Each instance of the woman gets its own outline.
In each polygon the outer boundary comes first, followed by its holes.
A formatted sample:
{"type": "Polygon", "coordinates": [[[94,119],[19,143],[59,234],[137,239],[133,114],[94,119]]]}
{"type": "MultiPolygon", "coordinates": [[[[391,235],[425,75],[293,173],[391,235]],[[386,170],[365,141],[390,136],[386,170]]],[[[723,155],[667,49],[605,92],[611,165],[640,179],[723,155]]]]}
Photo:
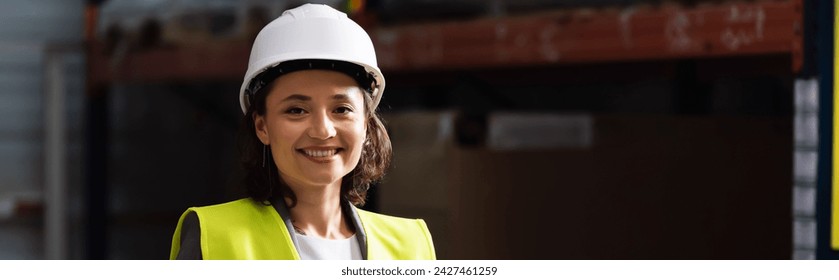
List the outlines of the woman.
{"type": "Polygon", "coordinates": [[[358,209],[354,206],[363,204],[370,184],[381,178],[390,161],[391,151],[390,140],[375,110],[381,98],[385,83],[377,64],[372,42],[364,30],[344,14],[327,6],[307,4],[290,10],[263,28],[253,43],[247,72],[240,91],[240,104],[245,115],[240,140],[246,172],[246,186],[250,197],[223,204],[189,208],[181,217],[173,238],[170,259],[435,259],[432,240],[424,221],[387,216],[358,209]]]}

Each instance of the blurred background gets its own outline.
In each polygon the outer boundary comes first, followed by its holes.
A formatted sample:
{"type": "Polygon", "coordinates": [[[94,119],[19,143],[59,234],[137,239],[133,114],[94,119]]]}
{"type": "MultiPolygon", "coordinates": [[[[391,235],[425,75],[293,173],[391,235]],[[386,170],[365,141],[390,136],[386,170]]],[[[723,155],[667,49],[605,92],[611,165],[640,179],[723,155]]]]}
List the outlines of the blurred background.
{"type": "MultiPolygon", "coordinates": [[[[380,109],[393,142],[395,160],[385,180],[375,187],[365,208],[392,215],[422,218],[429,224],[440,259],[797,259],[836,258],[828,243],[829,194],[822,193],[824,144],[818,130],[829,95],[832,51],[833,1],[773,0],[736,1],[732,0],[337,0],[308,2],[328,4],[349,14],[371,34],[388,85],[380,109]]],[[[251,42],[260,28],[285,11],[307,1],[286,0],[87,0],[3,0],[0,8],[0,259],[167,259],[176,221],[187,207],[219,203],[242,197],[235,135],[242,116],[237,95],[246,67],[251,42]]]]}

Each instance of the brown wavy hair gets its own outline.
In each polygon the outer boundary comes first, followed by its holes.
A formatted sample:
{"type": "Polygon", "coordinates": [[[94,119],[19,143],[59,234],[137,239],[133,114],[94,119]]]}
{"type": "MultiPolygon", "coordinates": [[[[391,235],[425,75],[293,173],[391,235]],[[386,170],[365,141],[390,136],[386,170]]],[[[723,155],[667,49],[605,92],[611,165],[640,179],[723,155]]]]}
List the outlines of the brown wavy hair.
{"type": "MultiPolygon", "coordinates": [[[[265,115],[266,107],[265,100],[273,87],[275,78],[253,94],[249,107],[242,119],[239,129],[237,141],[240,154],[241,166],[244,170],[243,186],[246,194],[254,200],[269,204],[273,201],[286,197],[291,198],[291,204],[287,207],[294,207],[297,202],[297,197],[279,175],[269,146],[264,145],[258,138],[255,131],[254,117],[265,115]]],[[[391,142],[380,116],[372,107],[372,99],[368,90],[363,90],[366,125],[366,137],[357,166],[349,173],[342,178],[341,187],[341,194],[342,198],[357,206],[361,206],[365,203],[370,186],[382,179],[391,162],[392,152],[391,142]]]]}

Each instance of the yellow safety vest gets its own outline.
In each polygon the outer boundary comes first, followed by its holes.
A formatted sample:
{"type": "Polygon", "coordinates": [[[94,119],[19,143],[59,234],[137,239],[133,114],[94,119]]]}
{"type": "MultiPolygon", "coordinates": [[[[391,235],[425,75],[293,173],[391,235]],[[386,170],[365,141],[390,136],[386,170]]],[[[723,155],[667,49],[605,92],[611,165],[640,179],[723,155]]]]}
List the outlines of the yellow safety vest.
{"type": "MultiPolygon", "coordinates": [[[[299,255],[291,239],[290,234],[283,220],[273,206],[260,204],[251,199],[247,198],[226,203],[202,207],[191,207],[181,216],[173,237],[170,259],[175,259],[179,251],[182,224],[188,213],[196,213],[200,222],[200,245],[203,259],[265,259],[300,260],[299,255]]],[[[373,260],[378,259],[390,260],[423,259],[432,260],[436,258],[431,236],[424,221],[420,219],[408,219],[389,216],[356,209],[367,239],[367,259],[373,260]]]]}

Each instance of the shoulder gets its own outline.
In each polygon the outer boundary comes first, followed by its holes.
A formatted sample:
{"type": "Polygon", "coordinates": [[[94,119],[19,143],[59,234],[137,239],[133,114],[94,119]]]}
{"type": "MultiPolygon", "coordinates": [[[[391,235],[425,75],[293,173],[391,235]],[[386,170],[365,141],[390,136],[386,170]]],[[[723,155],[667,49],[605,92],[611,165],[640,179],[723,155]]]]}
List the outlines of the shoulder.
{"type": "Polygon", "coordinates": [[[357,209],[359,218],[366,231],[370,234],[369,231],[391,234],[421,236],[428,239],[431,239],[431,235],[428,231],[428,227],[422,219],[411,219],[393,216],[357,209]]]}
{"type": "Polygon", "coordinates": [[[246,198],[224,203],[197,207],[191,207],[186,210],[181,217],[181,222],[187,216],[193,214],[197,217],[201,227],[207,230],[211,230],[215,228],[229,228],[238,226],[247,227],[260,220],[267,220],[272,221],[278,218],[273,210],[273,206],[257,202],[249,198],[246,198]]]}
{"type": "Polygon", "coordinates": [[[258,202],[248,198],[219,204],[189,208],[183,214],[176,230],[170,258],[175,258],[179,256],[181,233],[188,220],[197,218],[197,227],[200,251],[204,259],[293,259],[294,255],[284,254],[288,252],[287,248],[293,248],[289,241],[284,243],[282,237],[277,241],[277,236],[287,236],[287,232],[283,226],[281,218],[272,205],[258,202]]]}
{"type": "Polygon", "coordinates": [[[250,198],[246,198],[223,203],[197,207],[190,207],[182,214],[180,223],[183,223],[186,218],[190,216],[196,216],[200,229],[202,240],[206,239],[221,238],[223,239],[232,238],[237,234],[276,223],[280,218],[272,206],[257,202],[250,198]]]}
{"type": "Polygon", "coordinates": [[[250,209],[257,208],[260,206],[265,206],[265,204],[261,204],[249,198],[244,198],[228,202],[205,206],[191,207],[187,209],[187,212],[206,213],[226,212],[247,210],[250,209]]]}
{"type": "Polygon", "coordinates": [[[359,209],[356,209],[360,220],[368,239],[368,254],[371,259],[435,259],[435,252],[431,235],[425,222],[421,219],[412,219],[380,214],[359,209]]]}
{"type": "Polygon", "coordinates": [[[393,216],[372,212],[360,209],[356,209],[359,216],[363,221],[367,221],[384,224],[385,225],[403,225],[408,226],[412,225],[425,227],[425,222],[421,219],[413,219],[393,216]]]}

